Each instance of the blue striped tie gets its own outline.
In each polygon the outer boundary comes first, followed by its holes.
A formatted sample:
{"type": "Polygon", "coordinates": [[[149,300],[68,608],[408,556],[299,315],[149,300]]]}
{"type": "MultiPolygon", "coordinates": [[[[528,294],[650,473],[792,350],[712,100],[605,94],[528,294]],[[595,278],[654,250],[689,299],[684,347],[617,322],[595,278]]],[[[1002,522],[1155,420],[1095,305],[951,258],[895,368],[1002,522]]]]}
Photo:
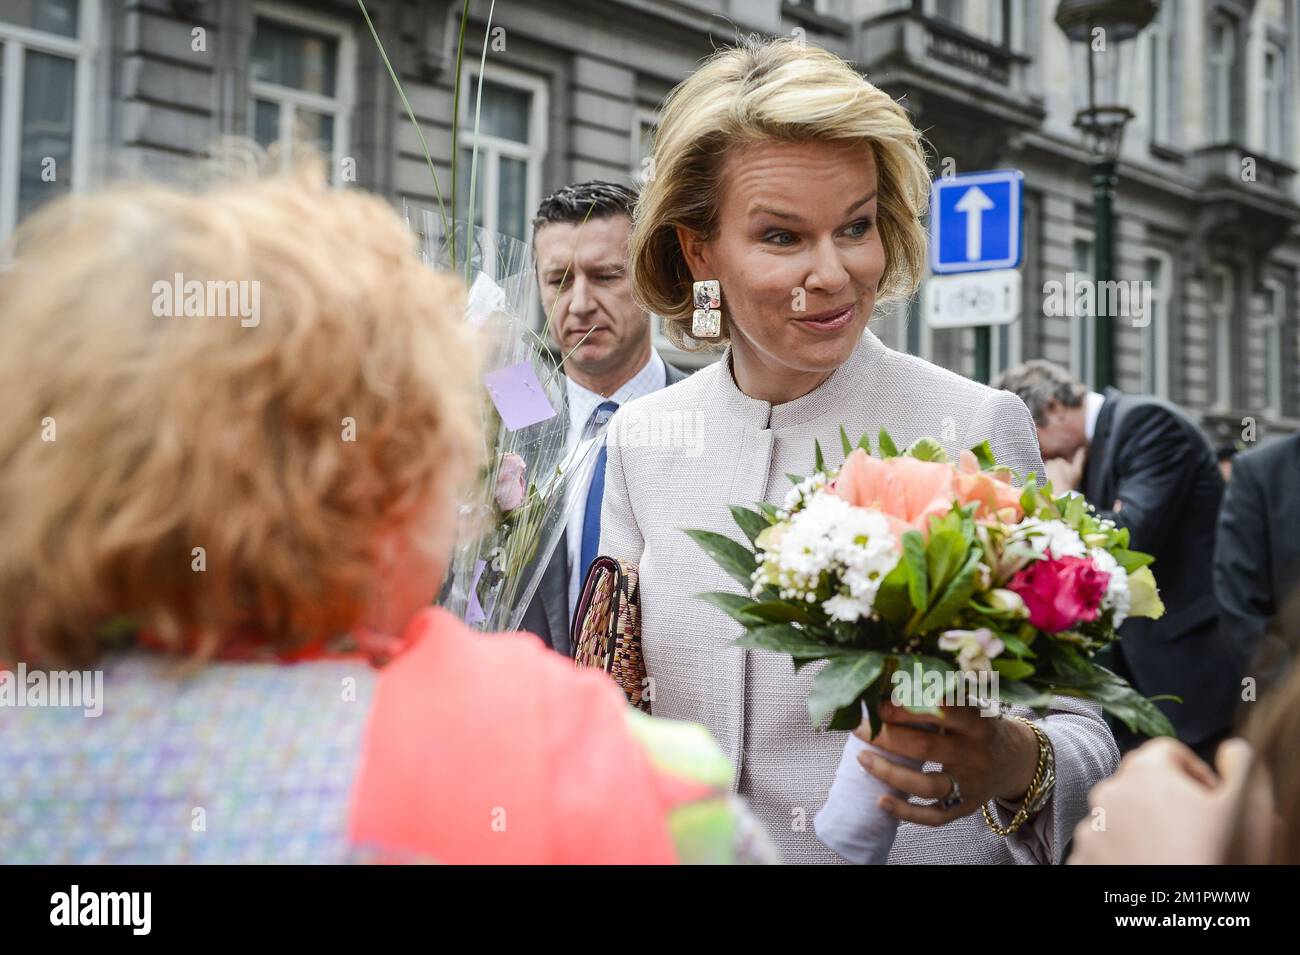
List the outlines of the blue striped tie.
{"type": "MultiPolygon", "coordinates": [[[[598,555],[600,536],[600,520],[607,455],[606,445],[602,436],[600,446],[591,479],[584,512],[584,519],[580,552],[580,579],[584,580],[591,563],[598,555]]],[[[584,432],[584,437],[592,437],[605,425],[619,406],[614,401],[604,401],[596,408],[584,432]]]]}

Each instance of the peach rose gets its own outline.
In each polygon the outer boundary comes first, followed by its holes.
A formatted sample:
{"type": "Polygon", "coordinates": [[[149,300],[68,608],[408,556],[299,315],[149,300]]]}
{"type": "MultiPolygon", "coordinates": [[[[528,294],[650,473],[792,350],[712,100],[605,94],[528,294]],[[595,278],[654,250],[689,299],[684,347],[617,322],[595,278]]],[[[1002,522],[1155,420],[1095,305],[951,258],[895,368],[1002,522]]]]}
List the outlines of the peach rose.
{"type": "Polygon", "coordinates": [[[899,538],[903,532],[914,529],[928,534],[929,517],[942,515],[950,510],[955,497],[954,470],[950,465],[902,456],[881,460],[871,456],[861,449],[855,449],[846,459],[830,492],[852,505],[877,510],[890,519],[891,528],[899,538]]]}
{"type": "Polygon", "coordinates": [[[963,505],[978,501],[979,506],[974,514],[977,519],[998,519],[1008,523],[1018,523],[1024,515],[1020,500],[1020,491],[1011,485],[1011,473],[1004,471],[989,473],[981,471],[975,455],[970,450],[963,450],[960,456],[954,481],[956,500],[963,505]]]}

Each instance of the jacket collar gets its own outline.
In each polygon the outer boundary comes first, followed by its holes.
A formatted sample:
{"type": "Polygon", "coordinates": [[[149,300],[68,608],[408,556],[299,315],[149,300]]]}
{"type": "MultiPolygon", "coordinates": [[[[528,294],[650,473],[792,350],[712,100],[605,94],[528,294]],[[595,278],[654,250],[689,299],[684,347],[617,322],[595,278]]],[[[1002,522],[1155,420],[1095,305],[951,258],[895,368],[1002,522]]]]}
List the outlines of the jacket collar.
{"type": "Polygon", "coordinates": [[[811,392],[789,402],[774,404],[744,394],[736,384],[731,368],[732,351],[730,347],[714,367],[720,405],[736,417],[756,428],[778,430],[801,426],[825,414],[827,409],[844,406],[861,400],[863,390],[879,380],[875,370],[888,349],[870,330],[864,330],[863,335],[845,362],[833,371],[828,379],[811,392]]]}

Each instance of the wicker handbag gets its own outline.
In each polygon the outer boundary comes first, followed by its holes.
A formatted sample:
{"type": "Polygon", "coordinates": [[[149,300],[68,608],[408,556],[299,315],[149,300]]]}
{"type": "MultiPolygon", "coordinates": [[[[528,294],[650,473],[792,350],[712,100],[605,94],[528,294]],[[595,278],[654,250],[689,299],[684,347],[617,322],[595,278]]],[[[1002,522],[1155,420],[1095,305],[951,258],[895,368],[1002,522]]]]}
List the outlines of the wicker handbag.
{"type": "Polygon", "coordinates": [[[622,690],[632,705],[647,713],[652,712],[641,642],[638,569],[634,563],[602,556],[593,561],[584,583],[573,622],[572,643],[577,666],[597,668],[608,674],[622,690]]]}

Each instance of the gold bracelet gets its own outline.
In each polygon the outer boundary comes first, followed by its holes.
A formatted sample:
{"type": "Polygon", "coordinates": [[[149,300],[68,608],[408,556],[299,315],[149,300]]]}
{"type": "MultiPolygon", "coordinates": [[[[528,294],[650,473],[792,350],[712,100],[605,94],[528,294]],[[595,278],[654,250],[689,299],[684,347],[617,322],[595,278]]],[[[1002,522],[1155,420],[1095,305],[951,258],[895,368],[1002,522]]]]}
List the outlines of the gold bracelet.
{"type": "Polygon", "coordinates": [[[1017,720],[1028,726],[1036,736],[1039,746],[1038,760],[1035,772],[1023,801],[1009,825],[1005,829],[999,826],[987,804],[983,808],[983,814],[986,822],[990,829],[1000,836],[1007,837],[1018,831],[1029,818],[1043,806],[1043,796],[1055,783],[1054,760],[1054,752],[1050,740],[1037,724],[1020,716],[1008,714],[1008,718],[1017,720]]]}

